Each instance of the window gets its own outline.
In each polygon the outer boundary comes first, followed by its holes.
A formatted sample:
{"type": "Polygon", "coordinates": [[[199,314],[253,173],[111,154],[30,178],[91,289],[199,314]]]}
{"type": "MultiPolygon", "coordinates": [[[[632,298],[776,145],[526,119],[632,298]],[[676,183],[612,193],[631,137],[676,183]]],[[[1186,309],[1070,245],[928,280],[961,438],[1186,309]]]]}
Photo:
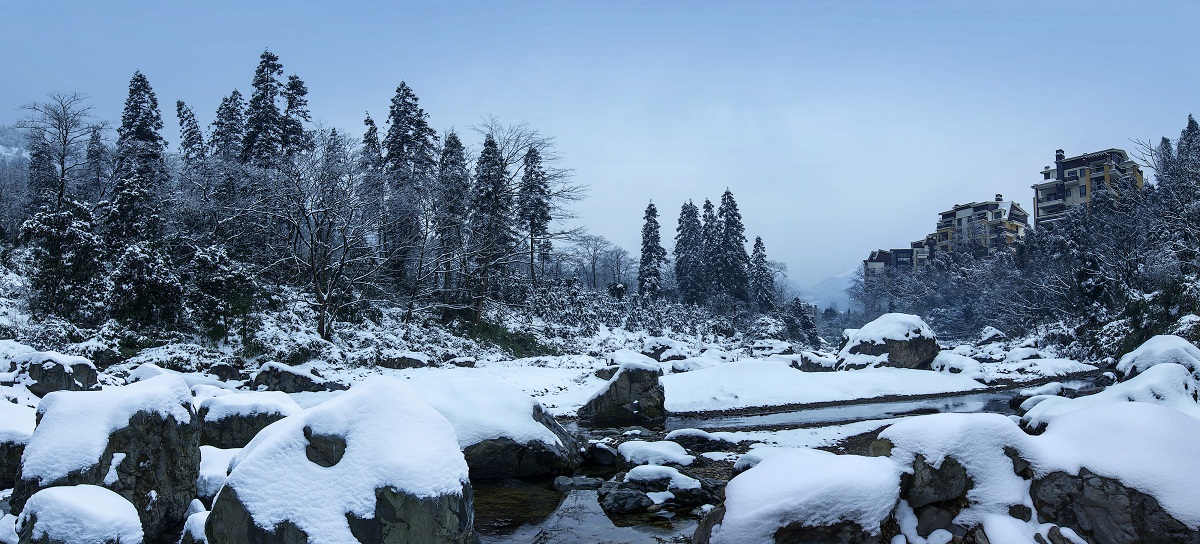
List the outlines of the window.
{"type": "Polygon", "coordinates": [[[998,220],[1003,218],[1003,211],[996,211],[994,214],[994,219],[998,220]]]}
{"type": "Polygon", "coordinates": [[[1086,186],[1080,186],[1079,189],[1079,195],[1081,198],[1086,197],[1086,186]]]}

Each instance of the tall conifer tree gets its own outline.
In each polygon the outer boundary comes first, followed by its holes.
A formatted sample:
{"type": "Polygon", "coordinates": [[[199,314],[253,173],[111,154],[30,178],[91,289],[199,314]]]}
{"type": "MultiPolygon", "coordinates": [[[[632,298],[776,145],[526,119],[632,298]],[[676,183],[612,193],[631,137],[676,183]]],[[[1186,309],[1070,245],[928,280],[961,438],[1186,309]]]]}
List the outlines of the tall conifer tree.
{"type": "Polygon", "coordinates": [[[703,302],[705,294],[704,276],[704,238],[699,209],[689,201],[682,205],[676,231],[674,252],[675,264],[675,274],[682,301],[691,304],[697,304],[703,302]]]}
{"type": "Polygon", "coordinates": [[[545,170],[543,168],[540,155],[536,148],[531,146],[526,152],[523,165],[524,169],[517,197],[517,216],[521,226],[527,235],[529,254],[529,278],[532,283],[536,281],[536,256],[537,242],[548,234],[548,228],[551,220],[550,209],[550,191],[545,170]]]}
{"type": "Polygon", "coordinates": [[[741,215],[731,192],[728,188],[722,196],[721,203],[717,212],[717,218],[720,225],[719,238],[717,244],[717,257],[714,268],[718,292],[725,294],[738,301],[748,301],[749,282],[748,271],[749,258],[745,249],[746,240],[741,215]]]}
{"type": "Polygon", "coordinates": [[[282,86],[277,78],[283,73],[282,66],[279,62],[279,57],[268,50],[262,53],[252,83],[253,89],[246,113],[246,125],[243,142],[242,157],[243,161],[259,168],[268,168],[277,166],[282,150],[284,123],[284,117],[277,103],[282,86]]]}
{"type": "Polygon", "coordinates": [[[662,289],[662,279],[661,268],[666,262],[667,252],[661,245],[660,228],[657,209],[651,201],[645,211],[642,232],[642,242],[638,276],[638,294],[645,299],[652,300],[657,299],[662,289]]]}
{"type": "Polygon", "coordinates": [[[751,256],[749,277],[751,301],[759,311],[766,312],[774,309],[774,295],[775,291],[774,276],[766,256],[765,247],[761,237],[756,237],[751,256]]]}

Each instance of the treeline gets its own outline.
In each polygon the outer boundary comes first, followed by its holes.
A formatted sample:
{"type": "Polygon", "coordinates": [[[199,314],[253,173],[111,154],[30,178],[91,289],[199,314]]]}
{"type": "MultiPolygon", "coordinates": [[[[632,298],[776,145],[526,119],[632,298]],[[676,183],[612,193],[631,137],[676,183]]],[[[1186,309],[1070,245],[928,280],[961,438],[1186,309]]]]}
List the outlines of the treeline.
{"type": "Polygon", "coordinates": [[[1010,250],[978,258],[969,251],[940,252],[928,266],[911,274],[895,270],[865,282],[860,276],[850,293],[872,315],[888,311],[900,311],[925,315],[940,333],[963,337],[975,335],[986,325],[996,326],[1009,335],[1058,330],[1067,336],[1060,341],[1074,344],[1094,357],[1118,356],[1153,334],[1168,332],[1190,334],[1188,315],[1200,312],[1200,127],[1190,115],[1186,127],[1176,141],[1164,138],[1156,144],[1140,143],[1144,165],[1155,172],[1156,182],[1139,189],[1135,180],[1127,176],[1108,188],[1093,189],[1091,204],[1071,209],[1065,218],[1037,229],[1010,250]]]}

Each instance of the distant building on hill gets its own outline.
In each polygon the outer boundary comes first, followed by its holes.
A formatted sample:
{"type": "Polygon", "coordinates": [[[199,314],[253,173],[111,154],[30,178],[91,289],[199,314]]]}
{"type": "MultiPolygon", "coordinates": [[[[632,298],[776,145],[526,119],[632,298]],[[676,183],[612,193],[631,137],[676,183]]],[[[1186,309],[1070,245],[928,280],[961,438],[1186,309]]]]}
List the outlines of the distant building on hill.
{"type": "Polygon", "coordinates": [[[994,252],[998,248],[1008,246],[1024,238],[1029,225],[1029,214],[1016,202],[1004,200],[1003,195],[996,194],[994,200],[955,205],[949,210],[940,213],[933,237],[937,251],[959,250],[987,254],[994,252]]]}
{"type": "Polygon", "coordinates": [[[1132,183],[1140,190],[1144,184],[1143,173],[1138,165],[1132,161],[1124,150],[1114,148],[1067,158],[1063,150],[1056,150],[1055,167],[1046,166],[1042,171],[1043,181],[1032,186],[1035,192],[1034,227],[1041,227],[1063,218],[1069,209],[1089,203],[1096,191],[1109,189],[1120,183],[1132,183]]]}

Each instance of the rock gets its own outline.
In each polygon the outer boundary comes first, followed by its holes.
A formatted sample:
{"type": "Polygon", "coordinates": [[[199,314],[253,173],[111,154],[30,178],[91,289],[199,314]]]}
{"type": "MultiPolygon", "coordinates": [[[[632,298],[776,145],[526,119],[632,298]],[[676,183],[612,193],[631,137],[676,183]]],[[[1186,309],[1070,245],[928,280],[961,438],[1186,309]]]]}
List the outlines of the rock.
{"type": "Polygon", "coordinates": [[[178,375],[164,375],[117,388],[93,392],[55,392],[43,399],[41,407],[42,417],[23,454],[21,470],[10,501],[14,510],[20,510],[34,494],[46,488],[84,484],[102,486],[122,496],[136,507],[147,542],[176,542],[190,502],[196,496],[200,457],[200,429],[192,411],[191,392],[178,375]]]}
{"type": "Polygon", "coordinates": [[[125,498],[105,488],[91,485],[53,487],[42,490],[30,497],[17,521],[15,529],[21,544],[122,544],[142,542],[144,537],[137,509],[125,498]]]}
{"type": "Polygon", "coordinates": [[[640,354],[659,362],[668,362],[686,359],[688,356],[688,350],[686,344],[665,338],[651,338],[646,340],[640,354]]]}
{"type": "Polygon", "coordinates": [[[467,544],[479,542],[473,527],[473,493],[455,432],[449,422],[403,381],[374,375],[332,400],[287,417],[277,423],[239,455],[205,522],[205,534],[210,544],[295,544],[304,542],[429,543],[467,544]],[[262,493],[263,488],[279,489],[282,493],[262,493]]]}
{"type": "Polygon", "coordinates": [[[595,370],[593,374],[600,379],[609,380],[619,371],[620,367],[619,365],[612,365],[614,366],[609,366],[595,370]]]}
{"type": "Polygon", "coordinates": [[[888,313],[856,330],[847,331],[843,347],[838,354],[839,369],[853,369],[878,366],[919,369],[929,369],[940,348],[932,330],[916,315],[888,313]]]}
{"type": "Polygon", "coordinates": [[[11,441],[0,441],[0,489],[8,489],[14,486],[17,476],[20,464],[22,454],[25,448],[25,442],[11,441]]]}
{"type": "Polygon", "coordinates": [[[799,355],[799,359],[792,362],[790,366],[799,370],[807,372],[831,372],[836,370],[838,361],[836,357],[828,356],[824,356],[811,351],[802,351],[799,355]]]}
{"type": "Polygon", "coordinates": [[[228,363],[218,363],[208,367],[207,372],[212,375],[224,381],[241,380],[245,380],[249,378],[248,374],[242,369],[234,366],[228,363]]]}
{"type": "Polygon", "coordinates": [[[623,457],[615,448],[603,443],[591,443],[586,449],[584,453],[584,460],[590,464],[608,467],[622,467],[626,465],[623,457]]]}
{"type": "Polygon", "coordinates": [[[775,532],[774,539],[776,543],[825,543],[848,544],[882,544],[887,541],[880,535],[873,535],[869,533],[856,523],[849,521],[842,521],[831,525],[814,527],[797,524],[791,524],[784,527],[775,532]]]}
{"type": "Polygon", "coordinates": [[[312,392],[339,390],[345,390],[346,386],[321,378],[311,372],[272,362],[262,365],[249,384],[251,388],[256,388],[287,393],[312,392]]]}
{"type": "Polygon", "coordinates": [[[197,415],[202,424],[201,444],[223,449],[243,447],[264,428],[272,423],[301,410],[301,407],[286,394],[278,391],[238,393],[209,397],[201,402],[197,415]]]}
{"type": "Polygon", "coordinates": [[[90,391],[99,389],[96,368],[90,360],[82,357],[66,355],[50,351],[28,353],[16,356],[13,360],[17,374],[17,382],[23,384],[32,394],[42,397],[53,391],[90,391]]]}
{"type": "Polygon", "coordinates": [[[457,367],[466,368],[476,368],[476,359],[473,357],[465,357],[455,357],[447,360],[446,363],[457,367]]]}
{"type": "Polygon", "coordinates": [[[554,481],[554,486],[556,490],[565,493],[574,490],[596,490],[600,488],[604,480],[583,476],[576,476],[572,477],[562,476],[557,476],[554,481]]]}
{"type": "Polygon", "coordinates": [[[34,430],[36,421],[36,409],[20,404],[15,404],[0,397],[0,489],[10,489],[15,485],[23,452],[34,430]]]}
{"type": "Polygon", "coordinates": [[[711,536],[713,529],[721,524],[725,514],[725,508],[718,506],[710,511],[701,519],[691,540],[692,544],[710,544],[711,536]]]}
{"type": "Polygon", "coordinates": [[[603,390],[579,409],[578,414],[582,424],[594,426],[614,426],[634,424],[643,425],[661,424],[666,418],[664,389],[659,380],[663,374],[660,367],[643,364],[626,362],[603,390]]]}
{"type": "Polygon", "coordinates": [[[608,515],[620,515],[642,513],[650,509],[654,504],[653,500],[644,492],[628,487],[616,487],[606,492],[602,487],[599,497],[600,506],[608,515]]]}
{"type": "Polygon", "coordinates": [[[733,442],[720,438],[710,433],[697,429],[680,429],[667,434],[665,438],[676,443],[690,451],[699,453],[719,451],[731,451],[736,448],[737,444],[733,442]]]}
{"type": "Polygon", "coordinates": [[[1059,471],[1033,481],[1030,491],[1039,520],[1043,522],[1071,528],[1089,542],[1100,544],[1135,544],[1200,543],[1200,531],[1188,527],[1168,514],[1153,497],[1128,487],[1116,480],[1096,475],[1085,468],[1077,476],[1059,471]]]}
{"type": "Polygon", "coordinates": [[[917,454],[913,464],[913,473],[901,476],[901,497],[907,500],[910,506],[915,510],[927,505],[956,501],[965,499],[967,491],[974,487],[974,483],[967,474],[966,470],[958,461],[951,457],[946,457],[939,468],[934,468],[928,464],[922,454],[917,454]]]}
{"type": "Polygon", "coordinates": [[[773,339],[762,339],[754,342],[751,346],[751,355],[757,358],[764,358],[773,355],[789,355],[795,353],[793,346],[790,343],[773,339]]]}
{"type": "Polygon", "coordinates": [[[398,369],[421,368],[430,366],[430,359],[428,355],[422,353],[403,351],[385,350],[381,353],[378,365],[385,368],[398,369]]]}

